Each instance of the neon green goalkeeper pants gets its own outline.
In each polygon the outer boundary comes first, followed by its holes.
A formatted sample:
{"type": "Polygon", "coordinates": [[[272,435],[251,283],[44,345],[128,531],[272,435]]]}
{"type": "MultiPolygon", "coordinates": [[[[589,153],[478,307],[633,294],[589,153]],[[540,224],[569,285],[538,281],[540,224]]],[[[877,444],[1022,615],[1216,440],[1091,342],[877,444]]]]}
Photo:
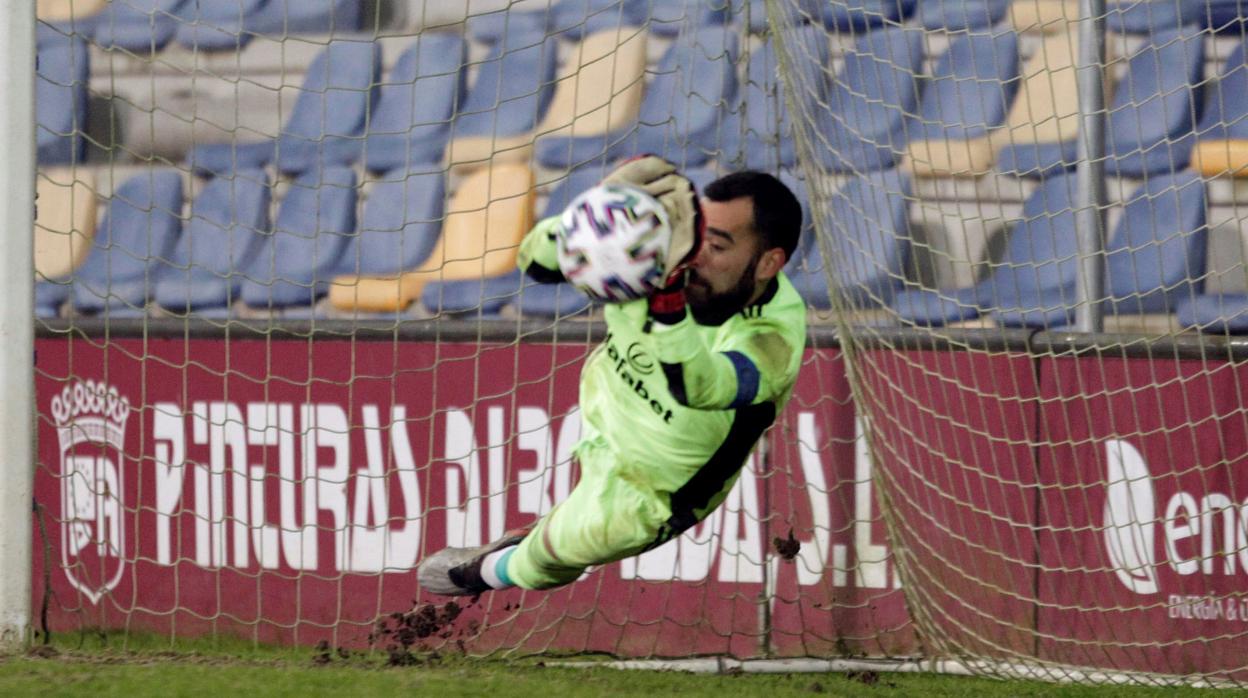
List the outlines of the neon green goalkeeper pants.
{"type": "Polygon", "coordinates": [[[649,487],[644,467],[621,462],[598,436],[582,443],[577,451],[582,477],[568,497],[538,522],[510,556],[506,570],[511,582],[524,589],[548,589],[573,582],[590,566],[608,563],[638,554],[654,543],[671,515],[669,497],[649,487]]]}

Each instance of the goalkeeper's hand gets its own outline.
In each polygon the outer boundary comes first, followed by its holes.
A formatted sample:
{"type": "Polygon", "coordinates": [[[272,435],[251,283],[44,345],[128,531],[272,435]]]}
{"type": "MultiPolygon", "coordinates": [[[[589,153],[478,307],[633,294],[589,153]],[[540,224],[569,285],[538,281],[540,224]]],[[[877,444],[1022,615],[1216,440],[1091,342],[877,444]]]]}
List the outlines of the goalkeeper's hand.
{"type": "Polygon", "coordinates": [[[650,314],[656,321],[668,324],[675,324],[685,317],[685,279],[688,267],[699,252],[704,235],[704,222],[696,190],[691,181],[677,172],[673,164],[657,156],[644,155],[626,161],[604,179],[602,183],[621,183],[638,187],[657,199],[664,206],[671,229],[671,240],[667,253],[668,266],[666,270],[667,284],[649,299],[650,314]]]}

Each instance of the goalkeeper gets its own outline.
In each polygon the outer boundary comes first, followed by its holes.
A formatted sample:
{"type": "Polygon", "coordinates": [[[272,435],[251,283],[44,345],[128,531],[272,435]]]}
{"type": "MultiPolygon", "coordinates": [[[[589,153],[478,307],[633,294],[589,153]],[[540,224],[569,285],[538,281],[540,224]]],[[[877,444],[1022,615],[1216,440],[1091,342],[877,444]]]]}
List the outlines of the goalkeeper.
{"type": "MultiPolygon", "coordinates": [[[[725,498],[753,446],[788,401],[800,366],[806,331],[806,306],[781,270],[798,245],[802,216],[799,202],[782,182],[764,172],[738,172],[708,184],[700,205],[693,185],[662,158],[646,156],[625,163],[603,181],[639,186],[664,204],[671,228],[670,259],[682,260],[662,290],[648,299],[606,305],[607,336],[582,368],[579,396],[584,436],[575,449],[582,477],[570,495],[528,529],[478,548],[447,548],[426,558],[418,567],[418,582],[429,593],[468,596],[502,588],[548,589],[573,582],[589,567],[636,555],[676,537],[712,512],[725,498]]],[[[518,263],[528,275],[541,282],[563,281],[556,258],[555,217],[539,222],[522,243],[518,263]]]]}

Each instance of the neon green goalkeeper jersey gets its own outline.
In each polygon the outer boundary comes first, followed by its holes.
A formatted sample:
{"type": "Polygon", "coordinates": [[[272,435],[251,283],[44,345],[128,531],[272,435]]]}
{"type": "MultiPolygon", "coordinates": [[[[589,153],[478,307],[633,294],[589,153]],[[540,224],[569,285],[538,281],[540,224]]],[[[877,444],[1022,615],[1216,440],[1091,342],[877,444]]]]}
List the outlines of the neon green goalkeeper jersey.
{"type": "MultiPolygon", "coordinates": [[[[806,306],[783,272],[769,286],[759,300],[717,326],[700,325],[689,315],[673,326],[651,321],[645,299],[605,306],[608,335],[583,366],[580,383],[579,404],[586,427],[585,439],[601,438],[617,456],[616,476],[639,479],[638,484],[671,496],[671,536],[694,524],[723,499],[756,441],[788,402],[801,364],[806,332],[806,306]]],[[[533,276],[534,263],[558,278],[552,219],[546,219],[531,231],[522,245],[519,264],[533,276]]]]}

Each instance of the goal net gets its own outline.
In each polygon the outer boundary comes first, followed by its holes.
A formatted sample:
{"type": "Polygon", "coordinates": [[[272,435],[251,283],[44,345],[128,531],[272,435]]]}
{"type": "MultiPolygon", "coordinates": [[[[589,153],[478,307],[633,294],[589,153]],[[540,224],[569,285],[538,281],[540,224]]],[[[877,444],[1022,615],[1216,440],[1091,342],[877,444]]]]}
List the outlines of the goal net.
{"type": "Polygon", "coordinates": [[[864,421],[881,508],[911,617],[928,651],[961,658],[979,671],[1083,680],[1099,669],[1143,679],[1158,675],[1243,677],[1243,605],[1248,556],[1248,495],[1236,474],[1244,466],[1241,346],[1231,335],[1244,330],[1243,190],[1235,178],[1244,175],[1244,30],[1238,10],[1228,3],[1110,2],[1102,15],[1081,17],[1076,2],[797,3],[779,0],[767,6],[796,147],[792,164],[803,177],[817,235],[794,278],[835,325],[859,419],[864,421]]]}
{"type": "Polygon", "coordinates": [[[957,659],[975,671],[1083,678],[1098,672],[1241,677],[1248,515],[1235,471],[1248,438],[1239,397],[1244,276],[1237,207],[1244,58],[1240,26],[1220,3],[1111,2],[1103,75],[1108,123],[1101,156],[1078,148],[1077,13],[1073,2],[884,2],[581,0],[40,0],[37,39],[36,402],[34,617],[41,634],[101,629],[179,637],[220,633],[271,642],[470,653],[604,652],[624,657],[758,657],[957,659]],[[800,195],[808,223],[787,274],[811,308],[809,341],[794,398],[753,454],[723,508],[677,540],[552,592],[507,591],[451,605],[416,588],[414,564],[443,547],[482,544],[551,510],[577,483],[578,372],[591,351],[614,352],[636,386],[655,366],[644,349],[606,345],[601,310],[566,286],[529,283],[514,268],[519,239],[620,160],[647,151],[668,157],[699,185],[746,167],[776,173],[800,195]],[[1073,169],[1081,159],[1101,162],[1104,176],[1085,185],[1073,169]],[[1097,332],[1074,332],[1092,304],[1105,315],[1097,332]],[[1108,198],[1089,214],[1084,192],[1103,186],[1108,198]]]}

